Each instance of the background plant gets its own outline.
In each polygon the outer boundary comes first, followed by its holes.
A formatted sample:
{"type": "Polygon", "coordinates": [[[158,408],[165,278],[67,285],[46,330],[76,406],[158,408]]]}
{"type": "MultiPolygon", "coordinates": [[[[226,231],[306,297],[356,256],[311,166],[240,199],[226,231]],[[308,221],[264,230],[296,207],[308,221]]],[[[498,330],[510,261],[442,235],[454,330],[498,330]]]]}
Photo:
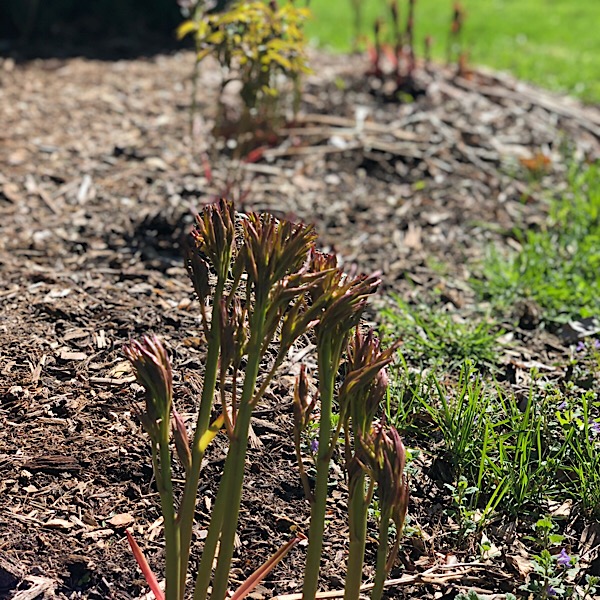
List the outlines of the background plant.
{"type": "MultiPolygon", "coordinates": [[[[552,89],[567,91],[590,102],[600,102],[600,83],[596,75],[600,67],[600,41],[588,24],[600,21],[600,5],[593,0],[583,0],[574,4],[571,0],[555,0],[549,10],[546,0],[535,0],[482,2],[478,0],[462,0],[461,4],[468,15],[462,31],[462,48],[469,48],[469,60],[476,64],[483,64],[498,70],[509,71],[518,77],[552,89]]],[[[348,9],[348,0],[311,0],[311,8],[315,17],[307,27],[308,34],[322,44],[340,51],[347,51],[352,47],[354,12],[348,9]]],[[[432,57],[440,61],[446,59],[448,26],[452,19],[453,3],[449,0],[416,0],[415,39],[420,41],[430,34],[432,57]]],[[[363,0],[362,7],[363,32],[382,14],[383,2],[378,0],[363,0]]]]}
{"type": "MultiPolygon", "coordinates": [[[[294,90],[294,107],[298,104],[300,92],[300,75],[309,72],[307,61],[303,29],[304,23],[310,14],[309,9],[297,7],[290,1],[280,6],[274,1],[269,3],[258,1],[246,2],[240,1],[231,4],[225,11],[208,14],[201,10],[195,10],[193,18],[182,23],[178,30],[179,38],[193,33],[197,54],[196,59],[198,64],[210,55],[217,60],[221,70],[221,97],[225,87],[232,81],[239,81],[241,85],[239,95],[243,104],[242,114],[237,126],[239,132],[252,131],[257,121],[273,129],[280,117],[279,108],[281,89],[279,81],[282,77],[291,82],[294,90]]],[[[221,117],[223,108],[221,102],[219,113],[221,117]]]]}

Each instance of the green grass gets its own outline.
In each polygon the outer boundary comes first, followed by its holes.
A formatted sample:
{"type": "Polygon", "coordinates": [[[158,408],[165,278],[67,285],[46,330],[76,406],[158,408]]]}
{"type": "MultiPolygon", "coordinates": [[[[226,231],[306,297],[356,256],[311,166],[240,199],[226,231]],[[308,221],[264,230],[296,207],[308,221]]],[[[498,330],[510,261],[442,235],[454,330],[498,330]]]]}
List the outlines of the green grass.
{"type": "Polygon", "coordinates": [[[383,322],[382,331],[384,336],[389,333],[393,339],[402,340],[401,351],[404,358],[414,364],[425,366],[445,365],[449,371],[461,366],[467,358],[481,367],[490,367],[494,365],[498,357],[497,340],[502,333],[493,321],[471,319],[461,319],[458,315],[428,306],[411,306],[396,297],[395,304],[382,312],[383,322]]]}
{"type": "MultiPolygon", "coordinates": [[[[544,518],[557,506],[568,506],[571,514],[592,522],[600,520],[600,395],[595,384],[600,374],[600,340],[589,337],[572,347],[570,358],[555,357],[569,375],[563,378],[532,370],[519,381],[497,381],[506,371],[488,367],[500,363],[499,326],[477,312],[459,321],[439,309],[414,306],[398,300],[381,314],[383,335],[403,338],[398,362],[390,368],[390,387],[385,416],[426,459],[420,464],[431,465],[414,475],[417,479],[434,481],[444,492],[444,511],[450,525],[448,533],[457,547],[472,548],[484,538],[491,522],[513,522],[528,553],[534,570],[525,588],[536,597],[545,598],[550,588],[572,590],[577,568],[583,568],[574,555],[570,570],[556,561],[566,546],[560,531],[564,531],[565,520],[544,518]]],[[[540,229],[514,233],[521,241],[521,250],[505,256],[498,248],[487,260],[476,286],[484,300],[489,300],[499,318],[507,319],[517,299],[530,298],[541,307],[543,320],[553,322],[600,313],[600,165],[571,168],[566,191],[551,202],[548,224],[540,229]]],[[[580,581],[591,598],[598,582],[589,576],[580,581]]]]}
{"type": "MultiPolygon", "coordinates": [[[[551,89],[567,91],[591,102],[600,102],[600,37],[597,32],[600,21],[600,3],[596,0],[461,0],[467,11],[464,32],[465,46],[469,49],[472,63],[512,72],[518,77],[551,89]]],[[[354,14],[351,0],[311,0],[310,5],[315,17],[308,29],[308,34],[322,45],[346,52],[351,46],[354,14]]],[[[423,39],[428,33],[434,37],[434,55],[439,59],[445,58],[447,39],[452,8],[452,0],[416,0],[415,29],[418,55],[422,55],[423,39]]],[[[370,35],[374,18],[388,15],[385,0],[363,0],[362,32],[370,35]]],[[[406,0],[400,0],[402,14],[406,15],[406,0]]]]}
{"type": "Polygon", "coordinates": [[[498,511],[516,515],[525,508],[535,514],[543,514],[550,500],[560,503],[568,499],[578,502],[583,513],[600,518],[600,399],[595,392],[573,389],[567,394],[556,385],[548,384],[534,373],[528,393],[518,398],[497,385],[492,378],[479,372],[467,360],[456,379],[449,379],[440,371],[416,378],[404,364],[392,369],[392,388],[386,418],[401,430],[431,438],[437,446],[436,456],[443,456],[454,497],[458,493],[461,519],[471,518],[471,527],[460,525],[467,532],[483,527],[488,519],[498,511]]]}
{"type": "Polygon", "coordinates": [[[543,319],[547,322],[564,322],[574,318],[600,316],[600,165],[573,170],[570,176],[569,191],[562,197],[552,202],[549,220],[546,226],[540,230],[513,232],[523,247],[519,252],[502,253],[497,248],[490,251],[479,278],[472,282],[482,299],[490,301],[499,311],[504,312],[517,301],[527,299],[532,300],[541,307],[543,319]]]}

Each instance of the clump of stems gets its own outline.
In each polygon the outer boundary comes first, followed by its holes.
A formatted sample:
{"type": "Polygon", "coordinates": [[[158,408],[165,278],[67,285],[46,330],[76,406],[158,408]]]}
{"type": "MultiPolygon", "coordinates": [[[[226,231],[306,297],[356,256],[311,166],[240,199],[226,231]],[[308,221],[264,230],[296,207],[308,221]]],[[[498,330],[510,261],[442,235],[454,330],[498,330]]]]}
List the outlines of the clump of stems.
{"type": "MultiPolygon", "coordinates": [[[[207,447],[220,430],[229,438],[229,446],[193,590],[194,600],[226,599],[242,494],[244,471],[252,413],[298,337],[312,331],[317,344],[320,407],[319,440],[316,456],[316,485],[312,491],[302,460],[301,436],[318,401],[316,396],[310,398],[307,371],[300,371],[294,401],[295,442],[304,488],[312,508],[303,597],[315,598],[323,540],[329,466],[342,430],[349,478],[350,551],[346,598],[358,598],[364,555],[367,510],[376,484],[383,512],[380,539],[384,546],[382,566],[378,556],[378,575],[384,580],[395,555],[393,550],[386,564],[388,526],[391,518],[401,530],[400,516],[406,510],[405,485],[399,493],[397,481],[403,481],[404,449],[396,440],[397,433],[384,432],[375,419],[388,385],[384,367],[391,361],[395,347],[382,350],[372,331],[363,335],[357,330],[365,304],[380,282],[377,275],[350,277],[337,268],[335,257],[315,251],[316,236],[312,227],[278,220],[269,214],[236,215],[232,204],[222,199],[199,214],[193,234],[194,244],[187,257],[188,271],[200,303],[201,324],[207,343],[204,378],[195,429],[190,441],[186,426],[174,407],[172,372],[167,352],[158,338],[151,336],[129,343],[124,350],[146,392],[146,404],[139,417],[151,441],[153,465],[163,513],[166,549],[165,572],[167,600],[184,600],[200,471],[207,447]],[[179,499],[173,486],[171,440],[185,476],[179,499]],[[341,370],[346,372],[336,399],[341,418],[333,428],[335,384],[341,370]]],[[[232,599],[243,598],[305,536],[299,533],[283,546],[233,594],[232,599]]],[[[129,535],[131,547],[155,595],[163,597],[157,582],[134,539],[129,535]]]]}

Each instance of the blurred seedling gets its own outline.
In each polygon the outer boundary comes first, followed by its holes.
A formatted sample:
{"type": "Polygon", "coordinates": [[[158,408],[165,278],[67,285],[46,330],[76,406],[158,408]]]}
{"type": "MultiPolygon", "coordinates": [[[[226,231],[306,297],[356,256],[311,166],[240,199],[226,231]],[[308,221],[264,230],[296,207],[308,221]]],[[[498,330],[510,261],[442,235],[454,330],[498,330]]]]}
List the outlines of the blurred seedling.
{"type": "MultiPolygon", "coordinates": [[[[415,31],[416,0],[407,0],[406,10],[402,12],[400,0],[388,0],[388,18],[377,18],[373,27],[374,45],[367,47],[371,64],[368,73],[378,82],[375,91],[385,99],[391,101],[404,101],[417,98],[425,93],[425,89],[417,76],[417,65],[415,31]]],[[[466,13],[460,3],[454,2],[453,11],[446,51],[448,63],[454,62],[457,66],[457,73],[462,76],[469,76],[468,53],[464,48],[462,32],[466,13]]],[[[432,36],[426,35],[424,39],[424,68],[428,73],[431,69],[432,36]]],[[[360,19],[361,2],[355,1],[359,8],[355,13],[355,19],[360,19]]]]}
{"type": "Polygon", "coordinates": [[[205,12],[203,3],[198,5],[191,18],[182,23],[178,29],[178,38],[194,35],[197,56],[194,77],[193,110],[196,106],[198,66],[211,55],[219,64],[221,79],[215,133],[228,139],[236,157],[243,158],[259,147],[277,143],[277,129],[284,117],[285,90],[291,88],[292,108],[297,111],[301,95],[300,80],[302,74],[309,72],[306,53],[306,42],[303,30],[304,24],[310,15],[309,9],[297,7],[290,0],[279,7],[276,1],[264,2],[255,0],[234,2],[222,12],[205,12]],[[241,111],[237,119],[227,114],[223,99],[225,89],[233,82],[238,82],[241,111]],[[288,86],[280,85],[283,79],[288,86]]]}

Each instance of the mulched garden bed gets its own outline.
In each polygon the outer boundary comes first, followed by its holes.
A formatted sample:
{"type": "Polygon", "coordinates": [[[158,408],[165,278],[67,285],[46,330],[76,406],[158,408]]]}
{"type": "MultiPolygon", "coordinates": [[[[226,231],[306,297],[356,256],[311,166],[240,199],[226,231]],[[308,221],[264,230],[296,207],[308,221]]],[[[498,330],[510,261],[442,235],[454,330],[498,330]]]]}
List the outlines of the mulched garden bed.
{"type": "MultiPolygon", "coordinates": [[[[364,73],[368,67],[361,56],[313,55],[316,74],[307,78],[301,112],[277,147],[265,149],[259,162],[238,165],[224,154],[209,153],[211,178],[202,153],[210,148],[218,79],[214,68],[204,67],[200,72],[199,124],[193,151],[189,133],[192,52],[150,59],[106,62],[78,59],[0,63],[0,102],[4,110],[0,138],[0,489],[0,596],[21,600],[45,597],[137,599],[147,590],[124,538],[124,528],[132,526],[153,564],[160,569],[162,550],[159,501],[153,484],[148,442],[133,414],[142,392],[124,365],[122,343],[151,331],[163,337],[173,357],[177,406],[191,425],[203,367],[204,348],[196,305],[180,253],[195,212],[227,191],[246,210],[266,211],[316,224],[324,248],[337,253],[345,269],[383,272],[382,292],[395,292],[407,299],[442,300],[466,317],[476,309],[466,280],[490,244],[514,245],[509,230],[541,227],[547,215],[546,197],[562,192],[568,161],[600,158],[600,109],[545,93],[504,76],[478,72],[463,78],[440,66],[418,75],[424,94],[408,105],[389,102],[364,73]],[[442,275],[434,264],[448,265],[442,275]]],[[[291,400],[297,364],[289,363],[252,421],[257,438],[250,449],[233,579],[242,579],[288,538],[291,524],[307,528],[309,511],[296,470],[291,431],[291,400]]],[[[404,543],[388,597],[452,598],[459,590],[474,586],[493,594],[513,590],[520,584],[518,567],[503,558],[484,563],[450,544],[445,536],[443,494],[433,480],[414,482],[411,516],[425,533],[404,543]]],[[[342,589],[346,547],[345,484],[341,470],[333,482],[321,587],[326,590],[342,589]]],[[[210,452],[201,483],[193,554],[199,554],[227,445],[222,438],[210,452]]],[[[251,597],[263,599],[300,590],[305,550],[297,547],[251,597]]],[[[567,364],[568,342],[540,329],[515,353],[524,372],[529,361],[567,364]]]]}

